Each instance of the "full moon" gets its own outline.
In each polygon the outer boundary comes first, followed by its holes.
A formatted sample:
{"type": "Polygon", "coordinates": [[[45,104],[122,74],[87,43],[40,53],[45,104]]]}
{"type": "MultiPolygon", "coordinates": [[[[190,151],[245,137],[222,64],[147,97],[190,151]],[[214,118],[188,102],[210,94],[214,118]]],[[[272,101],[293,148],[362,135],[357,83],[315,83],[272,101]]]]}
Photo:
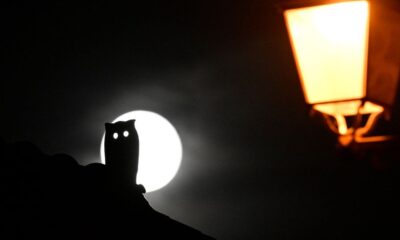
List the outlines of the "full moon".
{"type": "MultiPolygon", "coordinates": [[[[138,133],[139,139],[139,162],[137,178],[137,183],[141,184],[145,187],[147,192],[151,192],[159,189],[165,186],[174,178],[180,166],[182,155],[182,146],[180,138],[176,130],[170,122],[159,114],[152,112],[139,110],[128,112],[116,118],[113,122],[124,121],[135,119],[135,127],[138,133]]],[[[101,162],[105,165],[104,148],[104,134],[103,136],[100,149],[101,162]]]]}

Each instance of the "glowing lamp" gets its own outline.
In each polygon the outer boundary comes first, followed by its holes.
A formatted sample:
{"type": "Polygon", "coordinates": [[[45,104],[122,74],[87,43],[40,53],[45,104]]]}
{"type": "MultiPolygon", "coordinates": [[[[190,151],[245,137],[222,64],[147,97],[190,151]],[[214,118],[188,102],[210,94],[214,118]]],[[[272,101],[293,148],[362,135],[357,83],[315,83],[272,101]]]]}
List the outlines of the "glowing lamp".
{"type": "Polygon", "coordinates": [[[384,139],[380,137],[364,137],[372,130],[379,117],[385,113],[386,116],[390,115],[391,108],[395,100],[400,73],[400,7],[396,1],[380,0],[357,0],[353,1],[333,0],[300,0],[296,1],[288,1],[281,4],[298,73],[306,102],[313,110],[323,115],[329,127],[340,136],[350,136],[353,141],[379,141],[384,139]]]}

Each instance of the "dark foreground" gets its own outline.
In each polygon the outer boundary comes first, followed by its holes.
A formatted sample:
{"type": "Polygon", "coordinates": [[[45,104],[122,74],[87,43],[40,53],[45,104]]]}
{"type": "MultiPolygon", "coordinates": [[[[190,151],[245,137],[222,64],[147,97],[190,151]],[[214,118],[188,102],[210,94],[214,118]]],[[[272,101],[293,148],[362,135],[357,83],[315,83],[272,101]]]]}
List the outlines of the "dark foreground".
{"type": "Polygon", "coordinates": [[[8,144],[0,142],[1,172],[1,234],[1,239],[156,239],[213,239],[190,227],[176,221],[152,209],[144,197],[142,188],[116,183],[108,173],[105,165],[99,164],[91,164],[87,166],[81,166],[70,156],[62,154],[51,156],[45,154],[32,144],[24,143],[8,144]]]}

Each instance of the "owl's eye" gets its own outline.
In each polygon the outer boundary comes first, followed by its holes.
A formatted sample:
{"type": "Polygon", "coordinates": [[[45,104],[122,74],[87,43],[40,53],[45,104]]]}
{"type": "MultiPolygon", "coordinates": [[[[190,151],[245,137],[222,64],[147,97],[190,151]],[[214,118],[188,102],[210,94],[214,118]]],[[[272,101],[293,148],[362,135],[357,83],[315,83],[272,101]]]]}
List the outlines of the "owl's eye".
{"type": "Polygon", "coordinates": [[[124,131],[123,133],[124,137],[128,137],[129,136],[129,132],[128,131],[124,131]]]}
{"type": "Polygon", "coordinates": [[[115,132],[113,135],[114,140],[115,139],[118,139],[118,133],[115,132]]]}

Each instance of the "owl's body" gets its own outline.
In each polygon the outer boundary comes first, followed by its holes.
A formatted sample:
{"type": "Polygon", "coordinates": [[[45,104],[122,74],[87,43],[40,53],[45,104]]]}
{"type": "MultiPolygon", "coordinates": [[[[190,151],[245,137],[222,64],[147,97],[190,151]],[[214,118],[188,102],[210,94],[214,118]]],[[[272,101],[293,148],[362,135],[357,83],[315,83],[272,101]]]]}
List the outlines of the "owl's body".
{"type": "Polygon", "coordinates": [[[105,134],[105,162],[108,169],[113,178],[114,181],[120,182],[126,184],[132,184],[136,185],[136,178],[138,170],[139,144],[138,135],[134,125],[135,120],[130,120],[125,122],[108,123],[104,124],[106,129],[105,134]]]}

